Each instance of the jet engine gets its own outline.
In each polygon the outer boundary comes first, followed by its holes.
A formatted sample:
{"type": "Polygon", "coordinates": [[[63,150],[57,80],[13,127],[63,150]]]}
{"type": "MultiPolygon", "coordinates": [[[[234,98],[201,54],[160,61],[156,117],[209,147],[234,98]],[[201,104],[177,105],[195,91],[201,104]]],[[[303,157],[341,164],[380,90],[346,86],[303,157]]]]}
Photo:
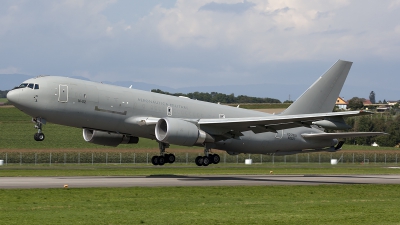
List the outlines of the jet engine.
{"type": "Polygon", "coordinates": [[[187,146],[192,146],[202,144],[206,142],[214,142],[214,139],[208,134],[202,130],[199,129],[195,124],[181,119],[171,118],[163,118],[158,121],[155,128],[155,134],[158,141],[166,143],[187,146]]]}
{"type": "Polygon", "coordinates": [[[121,134],[111,133],[102,131],[87,129],[83,129],[83,137],[86,142],[89,142],[94,144],[117,147],[120,144],[137,144],[139,140],[139,138],[137,137],[129,136],[121,134]]]}

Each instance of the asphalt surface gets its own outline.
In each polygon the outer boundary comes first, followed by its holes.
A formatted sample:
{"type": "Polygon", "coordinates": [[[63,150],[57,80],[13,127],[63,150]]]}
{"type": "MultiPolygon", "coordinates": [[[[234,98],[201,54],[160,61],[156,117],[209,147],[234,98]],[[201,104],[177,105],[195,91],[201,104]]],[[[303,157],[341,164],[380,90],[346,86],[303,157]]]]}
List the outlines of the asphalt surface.
{"type": "Polygon", "coordinates": [[[64,185],[68,185],[68,188],[108,187],[151,187],[174,186],[239,186],[270,185],[327,185],[372,184],[400,184],[400,175],[311,175],[254,175],[225,175],[203,176],[193,176],[189,175],[187,176],[113,176],[103,177],[99,176],[71,177],[0,177],[0,189],[15,189],[19,188],[23,189],[32,188],[64,188],[64,185]]]}

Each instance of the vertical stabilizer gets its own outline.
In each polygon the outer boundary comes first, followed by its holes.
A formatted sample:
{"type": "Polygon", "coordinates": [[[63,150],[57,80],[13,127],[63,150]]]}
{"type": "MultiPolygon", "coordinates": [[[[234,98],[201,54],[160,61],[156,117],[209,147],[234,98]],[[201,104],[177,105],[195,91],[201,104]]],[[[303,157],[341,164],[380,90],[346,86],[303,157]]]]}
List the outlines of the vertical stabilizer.
{"type": "Polygon", "coordinates": [[[317,113],[332,112],[333,109],[352,65],[352,62],[339,60],[326,72],[313,84],[292,104],[285,111],[280,114],[282,115],[305,114],[313,113],[317,113]]]}

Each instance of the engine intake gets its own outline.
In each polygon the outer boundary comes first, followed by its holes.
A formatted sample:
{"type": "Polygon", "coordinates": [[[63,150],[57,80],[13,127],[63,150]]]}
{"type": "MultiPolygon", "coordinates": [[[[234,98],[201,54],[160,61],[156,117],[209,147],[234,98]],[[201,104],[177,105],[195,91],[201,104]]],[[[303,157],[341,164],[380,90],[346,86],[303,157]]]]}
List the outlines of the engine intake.
{"type": "Polygon", "coordinates": [[[137,144],[139,140],[139,138],[137,137],[129,136],[121,134],[111,133],[102,131],[87,129],[83,129],[83,137],[86,142],[89,142],[94,144],[117,147],[120,144],[137,144]]]}
{"type": "Polygon", "coordinates": [[[181,119],[171,118],[163,118],[158,121],[155,128],[155,134],[158,141],[166,143],[187,146],[192,146],[205,143],[206,142],[214,142],[214,139],[208,134],[202,130],[199,129],[195,124],[181,119]]]}

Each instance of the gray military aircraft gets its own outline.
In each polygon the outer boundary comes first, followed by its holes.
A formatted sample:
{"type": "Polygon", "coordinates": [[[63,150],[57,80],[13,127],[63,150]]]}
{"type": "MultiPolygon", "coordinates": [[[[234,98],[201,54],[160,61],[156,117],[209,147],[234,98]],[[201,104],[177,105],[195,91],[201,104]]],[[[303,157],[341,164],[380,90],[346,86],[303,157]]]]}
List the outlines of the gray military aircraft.
{"type": "Polygon", "coordinates": [[[18,109],[31,116],[37,130],[34,136],[35,141],[44,141],[43,125],[49,122],[83,129],[83,137],[85,141],[96,144],[110,146],[138,143],[139,137],[155,140],[159,143],[160,154],[152,157],[152,164],[159,165],[175,162],[174,154],[167,154],[165,150],[171,144],[186,146],[204,146],[204,156],[198,156],[194,162],[199,166],[206,166],[219,163],[220,155],[211,153],[211,149],[223,150],[232,155],[247,153],[284,155],[308,152],[329,151],[333,152],[339,150],[344,142],[337,139],[355,137],[382,135],[382,132],[324,133],[323,128],[341,130],[351,128],[344,121],[345,117],[371,114],[366,111],[354,111],[332,112],[337,99],[353,62],[338,60],[330,69],[313,84],[289,107],[281,113],[276,115],[189,99],[76,79],[54,76],[40,76],[27,80],[7,94],[8,100],[18,109]]]}

